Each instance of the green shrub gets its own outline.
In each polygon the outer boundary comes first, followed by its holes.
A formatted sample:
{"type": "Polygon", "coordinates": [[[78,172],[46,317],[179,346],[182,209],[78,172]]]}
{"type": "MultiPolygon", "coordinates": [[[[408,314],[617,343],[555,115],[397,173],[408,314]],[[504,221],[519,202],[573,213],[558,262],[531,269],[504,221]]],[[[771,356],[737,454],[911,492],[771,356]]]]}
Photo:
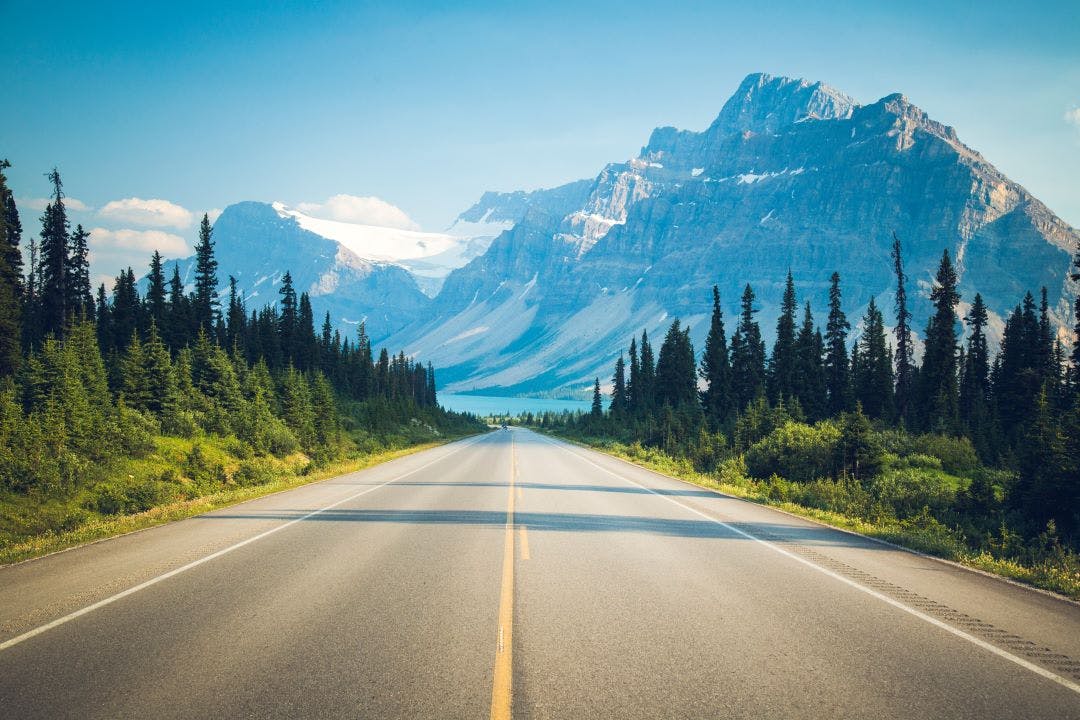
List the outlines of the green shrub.
{"type": "Polygon", "coordinates": [[[832,422],[822,422],[812,426],[789,421],[774,430],[761,440],[753,444],[746,453],[745,458],[748,474],[758,478],[767,478],[775,474],[794,482],[809,482],[817,478],[830,476],[833,472],[837,445],[840,438],[840,430],[832,422]]]}
{"type": "Polygon", "coordinates": [[[266,484],[272,481],[275,477],[273,471],[266,464],[255,461],[246,461],[241,463],[239,467],[232,477],[233,482],[241,486],[250,486],[266,484]]]}
{"type": "Polygon", "coordinates": [[[942,469],[949,473],[956,475],[968,475],[980,466],[979,458],[970,440],[965,437],[960,438],[941,435],[927,434],[916,437],[912,445],[913,450],[917,453],[933,456],[940,459],[942,469]]]}
{"type": "Polygon", "coordinates": [[[952,507],[956,499],[956,480],[939,471],[914,468],[903,468],[887,472],[873,479],[868,485],[872,497],[891,510],[893,515],[899,519],[905,519],[919,514],[925,508],[937,516],[952,507]]]}

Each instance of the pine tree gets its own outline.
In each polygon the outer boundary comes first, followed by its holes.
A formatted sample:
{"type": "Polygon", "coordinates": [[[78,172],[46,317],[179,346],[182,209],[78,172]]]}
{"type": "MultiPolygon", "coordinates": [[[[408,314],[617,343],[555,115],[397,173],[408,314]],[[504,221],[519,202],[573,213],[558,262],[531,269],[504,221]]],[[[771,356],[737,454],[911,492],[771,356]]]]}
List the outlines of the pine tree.
{"type": "Polygon", "coordinates": [[[10,167],[10,163],[5,159],[0,161],[0,378],[13,375],[19,367],[21,360],[22,314],[22,297],[21,256],[19,246],[21,227],[10,222],[8,206],[14,208],[14,200],[11,192],[8,188],[3,170],[10,167]]]}
{"type": "Polygon", "coordinates": [[[958,373],[957,360],[958,344],[955,309],[961,298],[957,290],[958,279],[952,264],[949,253],[944,250],[930,298],[935,310],[927,326],[923,365],[919,374],[920,384],[919,392],[921,421],[919,427],[940,431],[951,431],[956,427],[958,408],[958,373]]]}
{"type": "Polygon", "coordinates": [[[754,306],[755,296],[751,286],[747,284],[742,295],[740,320],[732,338],[731,347],[732,369],[732,385],[736,406],[740,410],[765,391],[765,347],[761,338],[760,327],[753,317],[757,310],[754,306]]]}
{"type": "Polygon", "coordinates": [[[590,417],[593,421],[600,421],[603,417],[603,412],[602,397],[598,377],[596,379],[595,377],[590,417]]]}
{"type": "Polygon", "coordinates": [[[70,244],[69,266],[67,273],[69,280],[67,305],[70,315],[76,318],[91,318],[93,314],[93,304],[92,289],[89,272],[88,245],[89,233],[79,224],[71,235],[70,244]]]}
{"type": "Polygon", "coordinates": [[[39,319],[42,334],[52,334],[58,338],[63,336],[70,308],[68,304],[70,294],[68,272],[70,266],[69,247],[69,224],[63,199],[63,187],[59,172],[55,169],[46,175],[53,186],[52,200],[47,206],[41,218],[41,261],[38,270],[40,280],[39,319]]]}
{"type": "MultiPolygon", "coordinates": [[[[700,376],[705,380],[707,387],[702,396],[705,413],[710,424],[715,430],[732,420],[735,410],[732,400],[731,369],[718,287],[714,285],[712,290],[713,294],[713,305],[710,329],[707,337],[699,371],[700,376]]],[[[636,359],[632,353],[632,361],[636,359]]]]}
{"type": "Polygon", "coordinates": [[[629,348],[629,365],[627,390],[628,402],[628,410],[632,416],[637,417],[641,412],[641,389],[640,366],[636,341],[636,337],[632,337],[629,348]]]}
{"type": "Polygon", "coordinates": [[[698,402],[694,354],[693,348],[689,338],[689,328],[683,330],[680,325],[680,321],[676,319],[672,323],[661,346],[656,369],[656,383],[655,388],[657,405],[668,405],[675,409],[680,409],[691,405],[696,406],[698,402]]]}
{"type": "Polygon", "coordinates": [[[229,275],[229,294],[227,312],[227,334],[226,345],[231,348],[243,341],[246,336],[247,313],[243,297],[238,291],[236,277],[229,275]]]}
{"type": "Polygon", "coordinates": [[[625,378],[625,362],[621,353],[616,362],[612,379],[613,387],[611,400],[609,408],[612,418],[621,422],[626,415],[628,408],[627,404],[628,400],[627,396],[625,378]]]}
{"type": "Polygon", "coordinates": [[[806,302],[803,322],[796,340],[796,354],[797,362],[795,376],[796,397],[808,419],[812,421],[823,419],[827,413],[827,395],[824,365],[824,343],[820,331],[815,329],[810,302],[806,302]]]}
{"type": "Polygon", "coordinates": [[[825,367],[828,413],[834,416],[846,411],[851,407],[850,394],[850,372],[847,345],[847,336],[850,326],[841,307],[842,298],[839,273],[834,272],[830,278],[829,311],[825,336],[825,367]]]}
{"type": "Polygon", "coordinates": [[[773,404],[789,401],[796,394],[795,377],[797,360],[795,330],[797,302],[792,274],[789,269],[781,306],[781,311],[777,323],[777,333],[769,368],[768,382],[769,398],[773,404]]]}
{"type": "Polygon", "coordinates": [[[296,333],[296,365],[303,370],[309,370],[315,367],[317,360],[316,356],[317,350],[315,335],[313,312],[308,294],[304,292],[300,294],[296,333]]]}
{"type": "Polygon", "coordinates": [[[193,321],[193,329],[201,329],[209,335],[213,334],[217,325],[219,302],[218,297],[217,262],[214,256],[214,244],[212,240],[212,228],[205,213],[200,226],[199,237],[196,247],[195,290],[192,306],[193,321]]]}
{"type": "Polygon", "coordinates": [[[192,316],[189,298],[185,295],[178,264],[174,263],[174,268],[169,284],[167,320],[163,329],[163,339],[172,350],[176,351],[188,345],[190,340],[193,336],[192,329],[192,316]]]}
{"type": "Polygon", "coordinates": [[[13,288],[16,299],[22,302],[24,293],[23,274],[23,260],[21,251],[22,227],[13,192],[7,185],[7,179],[2,170],[12,166],[6,159],[0,159],[0,233],[3,240],[0,244],[0,256],[3,260],[3,271],[0,275],[13,288]]]}
{"type": "Polygon", "coordinates": [[[853,363],[852,372],[855,398],[869,417],[879,419],[892,417],[893,408],[893,377],[892,354],[886,342],[883,315],[876,305],[875,299],[871,298],[864,319],[864,328],[861,340],[857,347],[857,368],[853,363]]]}
{"type": "Polygon", "coordinates": [[[281,297],[279,321],[279,334],[283,356],[287,362],[291,361],[295,362],[297,356],[296,339],[298,332],[298,319],[297,296],[293,284],[290,272],[286,271],[283,276],[281,286],[278,292],[281,297]]]}
{"type": "Polygon", "coordinates": [[[163,268],[161,254],[155,249],[151,259],[147,290],[145,301],[145,316],[160,329],[166,322],[167,299],[166,292],[166,283],[163,268]]]}
{"type": "Polygon", "coordinates": [[[909,420],[914,391],[914,379],[915,369],[910,327],[911,314],[907,307],[906,294],[906,283],[907,277],[904,272],[899,238],[893,233],[894,241],[892,251],[893,268],[897,284],[895,298],[896,322],[894,331],[897,342],[895,352],[895,401],[897,414],[902,421],[909,420]]]}
{"type": "Polygon", "coordinates": [[[965,321],[969,328],[967,348],[963,361],[958,410],[960,418],[970,438],[982,457],[986,458],[992,455],[990,432],[991,419],[989,414],[990,390],[990,364],[988,347],[985,332],[988,320],[988,313],[981,295],[977,293],[965,321]]]}
{"type": "Polygon", "coordinates": [[[647,417],[655,406],[655,364],[653,351],[649,342],[646,330],[643,330],[639,349],[640,353],[639,368],[639,413],[647,417]]]}

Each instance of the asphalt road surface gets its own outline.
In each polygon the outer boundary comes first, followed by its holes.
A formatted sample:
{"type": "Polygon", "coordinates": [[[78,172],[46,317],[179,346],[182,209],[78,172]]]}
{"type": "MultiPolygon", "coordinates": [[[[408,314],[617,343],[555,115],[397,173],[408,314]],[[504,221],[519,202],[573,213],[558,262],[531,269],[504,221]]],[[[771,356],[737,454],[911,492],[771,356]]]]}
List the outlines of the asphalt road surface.
{"type": "Polygon", "coordinates": [[[0,569],[0,718],[81,718],[397,717],[460,718],[1080,718],[1080,605],[667,478],[612,458],[522,430],[499,430],[364,470],[193,518],[0,569]]]}

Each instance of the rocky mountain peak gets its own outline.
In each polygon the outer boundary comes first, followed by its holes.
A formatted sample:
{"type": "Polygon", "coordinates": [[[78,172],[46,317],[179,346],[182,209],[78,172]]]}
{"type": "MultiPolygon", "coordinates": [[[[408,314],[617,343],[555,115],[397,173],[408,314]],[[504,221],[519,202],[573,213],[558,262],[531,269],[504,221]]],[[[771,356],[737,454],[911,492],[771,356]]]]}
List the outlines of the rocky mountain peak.
{"type": "Polygon", "coordinates": [[[807,119],[832,119],[849,117],[858,104],[845,94],[823,83],[753,72],[747,76],[723,107],[720,113],[709,129],[708,133],[739,134],[750,132],[756,134],[773,134],[780,128],[807,119]]]}

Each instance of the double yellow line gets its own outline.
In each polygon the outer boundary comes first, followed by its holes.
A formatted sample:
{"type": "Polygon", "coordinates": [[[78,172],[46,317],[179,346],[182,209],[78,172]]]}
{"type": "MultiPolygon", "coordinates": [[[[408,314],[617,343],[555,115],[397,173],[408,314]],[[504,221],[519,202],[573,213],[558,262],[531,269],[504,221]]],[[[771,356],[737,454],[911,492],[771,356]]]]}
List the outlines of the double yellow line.
{"type": "Polygon", "coordinates": [[[511,465],[504,542],[504,551],[498,625],[498,634],[490,715],[491,720],[510,720],[512,713],[512,639],[514,572],[515,549],[514,542],[515,481],[517,473],[516,448],[513,435],[511,435],[511,465]]]}

